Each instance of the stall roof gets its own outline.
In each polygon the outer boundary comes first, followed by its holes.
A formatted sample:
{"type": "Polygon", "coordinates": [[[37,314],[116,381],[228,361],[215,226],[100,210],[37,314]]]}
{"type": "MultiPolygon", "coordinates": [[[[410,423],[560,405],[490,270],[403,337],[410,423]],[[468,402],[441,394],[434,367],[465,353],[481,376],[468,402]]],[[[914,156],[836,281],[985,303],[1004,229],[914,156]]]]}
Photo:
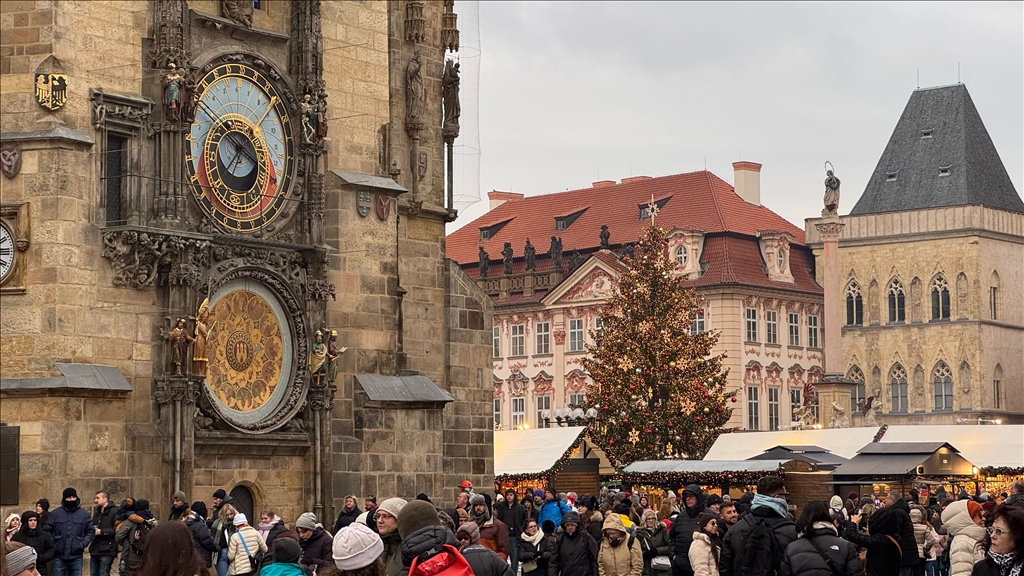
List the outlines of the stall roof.
{"type": "MultiPolygon", "coordinates": [[[[994,466],[1019,467],[1024,459],[1024,425],[917,425],[897,426],[889,426],[880,443],[912,442],[927,438],[949,443],[957,447],[963,457],[979,467],[994,466]]],[[[814,445],[822,447],[844,458],[853,458],[861,448],[872,442],[879,428],[869,427],[842,429],[798,430],[763,432],[738,432],[721,435],[706,456],[704,460],[741,460],[753,457],[776,446],[785,445],[814,445]]]]}
{"type": "Polygon", "coordinates": [[[629,473],[672,473],[745,472],[773,471],[792,459],[782,460],[739,460],[735,461],[679,460],[637,461],[627,466],[622,472],[629,473]]]}
{"type": "Polygon", "coordinates": [[[935,452],[944,447],[954,452],[959,452],[956,448],[946,442],[880,442],[866,444],[856,456],[833,471],[833,476],[859,476],[863,477],[880,476],[904,476],[916,471],[917,467],[930,458],[935,452]]]}
{"type": "Polygon", "coordinates": [[[494,473],[496,477],[517,474],[533,474],[542,475],[553,467],[572,446],[576,444],[588,427],[553,427],[524,430],[494,431],[494,473]]]}
{"type": "Polygon", "coordinates": [[[785,458],[807,462],[813,465],[828,469],[833,468],[847,462],[846,458],[831,453],[826,449],[816,446],[776,446],[747,460],[772,460],[785,458]]]}

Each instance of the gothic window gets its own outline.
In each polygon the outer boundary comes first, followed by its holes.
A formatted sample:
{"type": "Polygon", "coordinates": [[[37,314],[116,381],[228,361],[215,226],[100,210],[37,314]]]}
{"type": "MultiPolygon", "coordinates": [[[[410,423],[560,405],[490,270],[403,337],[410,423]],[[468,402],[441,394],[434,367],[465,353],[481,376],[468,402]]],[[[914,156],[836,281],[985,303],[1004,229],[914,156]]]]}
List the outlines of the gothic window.
{"type": "Polygon", "coordinates": [[[103,168],[105,211],[105,225],[110,226],[123,225],[127,223],[125,210],[123,210],[124,200],[124,183],[127,172],[128,145],[128,137],[108,131],[106,142],[106,148],[104,156],[103,168]]]}
{"type": "Polygon", "coordinates": [[[778,330],[777,311],[773,310],[766,310],[766,343],[771,344],[778,344],[778,330]]]}
{"type": "Polygon", "coordinates": [[[687,262],[688,258],[688,252],[686,246],[678,246],[675,250],[675,263],[679,266],[685,266],[687,262]]]}
{"type": "Polygon", "coordinates": [[[990,282],[989,295],[990,317],[993,321],[999,319],[999,276],[997,272],[993,271],[990,282]]]}
{"type": "Polygon", "coordinates": [[[848,285],[846,291],[846,325],[851,326],[859,326],[863,325],[863,300],[861,290],[856,281],[851,281],[848,285]]]}
{"type": "Polygon", "coordinates": [[[899,279],[893,278],[890,282],[887,288],[888,306],[888,323],[905,322],[905,293],[904,288],[899,279]]]}
{"type": "Polygon", "coordinates": [[[856,386],[852,389],[851,400],[851,414],[857,411],[858,404],[866,398],[865,378],[863,372],[858,366],[854,365],[849,370],[847,374],[847,379],[851,381],[856,382],[856,386]]]}
{"type": "Polygon", "coordinates": [[[759,388],[756,386],[749,386],[747,389],[747,403],[748,415],[747,428],[750,430],[759,430],[759,402],[758,398],[759,388]]]}
{"type": "Polygon", "coordinates": [[[950,319],[950,296],[948,283],[942,275],[938,275],[933,281],[931,287],[931,294],[932,320],[950,319]]]}
{"type": "Polygon", "coordinates": [[[908,384],[907,373],[903,366],[897,363],[890,369],[889,380],[891,390],[892,406],[890,412],[908,412],[908,384]]]}
{"type": "Polygon", "coordinates": [[[808,315],[807,319],[808,329],[808,333],[807,344],[809,348],[819,348],[819,336],[818,315],[808,315]]]}
{"type": "Polygon", "coordinates": [[[550,354],[550,322],[540,322],[535,325],[536,333],[536,340],[535,355],[543,355],[550,354]]]}
{"type": "Polygon", "coordinates": [[[1002,409],[1001,392],[1001,383],[1003,376],[1001,365],[997,364],[993,373],[993,384],[992,388],[993,394],[993,408],[998,409],[1002,409]]]}
{"type": "Polygon", "coordinates": [[[953,382],[951,369],[945,363],[940,361],[935,367],[933,371],[934,397],[935,401],[934,408],[935,411],[947,411],[953,409],[953,382]]]}

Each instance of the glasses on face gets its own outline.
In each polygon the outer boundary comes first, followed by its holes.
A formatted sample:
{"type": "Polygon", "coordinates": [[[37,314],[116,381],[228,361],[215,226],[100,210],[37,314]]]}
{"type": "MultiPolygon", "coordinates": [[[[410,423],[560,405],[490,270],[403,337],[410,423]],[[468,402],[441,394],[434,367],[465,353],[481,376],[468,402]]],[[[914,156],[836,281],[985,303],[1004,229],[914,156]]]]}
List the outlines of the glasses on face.
{"type": "Polygon", "coordinates": [[[1000,528],[988,527],[988,532],[998,537],[1007,536],[1009,535],[1009,532],[1000,528]]]}

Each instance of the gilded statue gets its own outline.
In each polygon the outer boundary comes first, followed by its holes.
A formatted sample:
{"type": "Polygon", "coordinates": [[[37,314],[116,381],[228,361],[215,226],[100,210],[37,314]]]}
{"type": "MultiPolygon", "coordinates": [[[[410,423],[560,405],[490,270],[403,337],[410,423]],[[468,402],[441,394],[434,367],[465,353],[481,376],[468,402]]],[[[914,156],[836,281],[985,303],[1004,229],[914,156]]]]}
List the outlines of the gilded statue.
{"type": "Polygon", "coordinates": [[[308,362],[309,368],[311,374],[321,374],[326,372],[327,348],[323,341],[323,334],[319,329],[315,334],[315,341],[311,349],[308,362]]]}
{"type": "Polygon", "coordinates": [[[328,382],[333,383],[336,379],[338,368],[338,359],[342,353],[346,351],[347,347],[338,348],[337,339],[338,334],[336,330],[331,330],[327,345],[327,378],[328,382]]]}
{"type": "Polygon", "coordinates": [[[196,315],[195,330],[192,364],[192,371],[195,376],[206,377],[208,360],[207,355],[207,345],[209,333],[212,328],[207,326],[209,315],[209,299],[207,298],[202,302],[196,315]]]}
{"type": "Polygon", "coordinates": [[[165,115],[169,120],[179,120],[181,117],[182,97],[184,78],[178,71],[174,62],[168,64],[169,72],[162,78],[163,92],[163,104],[165,115]]]}
{"type": "Polygon", "coordinates": [[[185,318],[178,318],[174,327],[168,335],[168,339],[172,345],[172,376],[182,376],[182,366],[187,362],[189,345],[194,339],[187,331],[185,318]]]}

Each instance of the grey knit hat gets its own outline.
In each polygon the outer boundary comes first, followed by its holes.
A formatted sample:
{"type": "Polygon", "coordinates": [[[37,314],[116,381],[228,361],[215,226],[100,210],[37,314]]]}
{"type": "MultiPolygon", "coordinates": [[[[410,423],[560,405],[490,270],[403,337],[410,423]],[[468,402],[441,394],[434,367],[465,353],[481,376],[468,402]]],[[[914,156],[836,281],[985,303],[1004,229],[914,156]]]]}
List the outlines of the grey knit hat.
{"type": "Polygon", "coordinates": [[[318,522],[316,516],[311,512],[305,512],[299,516],[295,524],[295,528],[300,528],[311,531],[315,530],[318,522]]]}

